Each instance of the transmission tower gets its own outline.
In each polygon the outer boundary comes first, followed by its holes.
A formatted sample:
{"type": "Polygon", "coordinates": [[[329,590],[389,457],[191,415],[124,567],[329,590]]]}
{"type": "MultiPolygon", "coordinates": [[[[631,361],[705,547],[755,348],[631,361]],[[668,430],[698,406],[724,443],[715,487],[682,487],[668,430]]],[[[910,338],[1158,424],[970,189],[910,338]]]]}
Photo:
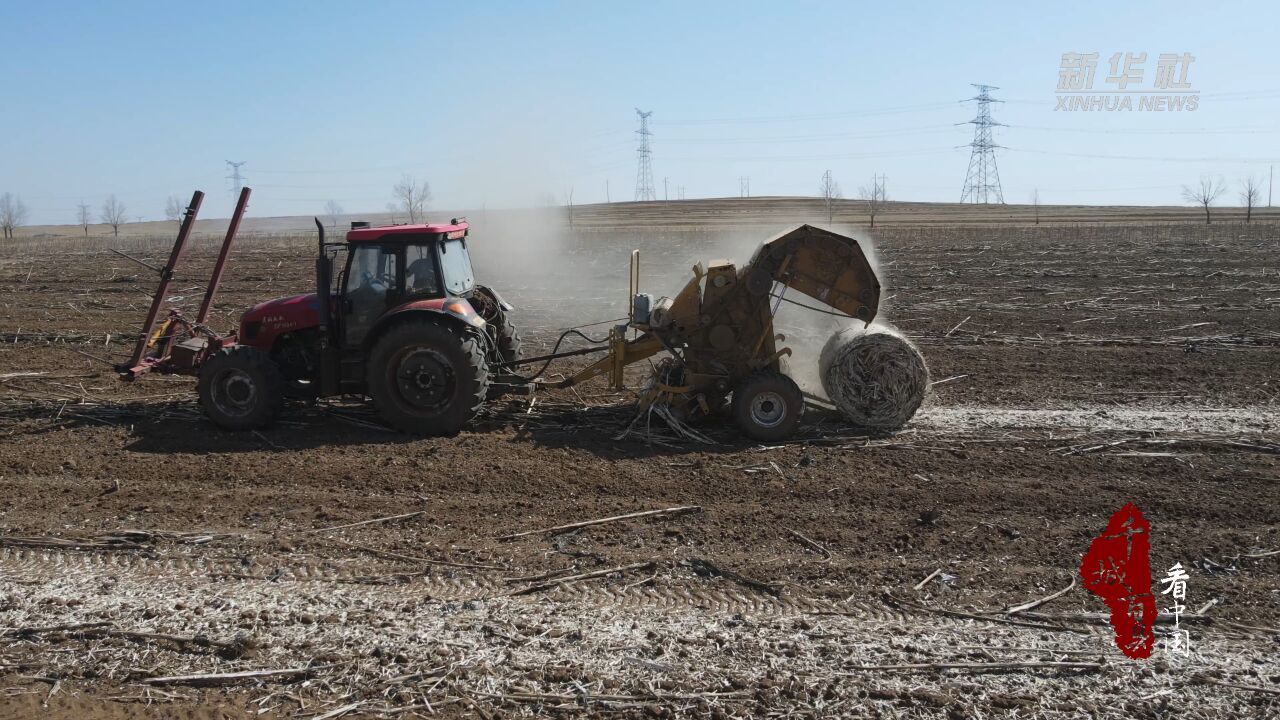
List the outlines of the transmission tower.
{"type": "Polygon", "coordinates": [[[226,163],[230,169],[231,174],[225,177],[233,181],[233,186],[232,193],[237,196],[239,195],[246,179],[240,174],[240,169],[247,161],[235,162],[227,160],[226,163]]]}
{"type": "Polygon", "coordinates": [[[634,200],[639,201],[651,201],[656,200],[656,194],[652,172],[650,140],[651,132],[648,128],[648,120],[653,111],[644,112],[636,108],[636,113],[640,120],[640,128],[636,133],[639,137],[640,143],[638,149],[638,164],[634,200]]]}
{"type": "Polygon", "coordinates": [[[970,144],[972,151],[961,199],[961,203],[969,202],[983,204],[997,203],[1004,204],[1003,196],[997,169],[995,150],[1001,147],[993,142],[992,127],[1005,125],[991,119],[990,103],[1003,101],[991,98],[989,91],[999,89],[992,85],[972,84],[979,91],[978,95],[969,99],[977,102],[977,116],[968,122],[975,125],[974,139],[970,144]]]}

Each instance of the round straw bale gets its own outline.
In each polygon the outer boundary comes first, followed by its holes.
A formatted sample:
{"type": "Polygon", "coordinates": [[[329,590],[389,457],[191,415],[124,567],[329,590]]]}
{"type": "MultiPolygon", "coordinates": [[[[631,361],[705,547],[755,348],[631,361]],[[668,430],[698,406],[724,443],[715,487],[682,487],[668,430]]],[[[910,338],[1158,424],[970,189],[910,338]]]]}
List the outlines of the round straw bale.
{"type": "Polygon", "coordinates": [[[929,387],[928,368],[922,355],[911,342],[889,327],[873,326],[866,330],[850,328],[832,336],[825,345],[819,359],[820,376],[824,390],[835,406],[855,425],[872,430],[892,430],[904,426],[918,410],[929,387]]]}

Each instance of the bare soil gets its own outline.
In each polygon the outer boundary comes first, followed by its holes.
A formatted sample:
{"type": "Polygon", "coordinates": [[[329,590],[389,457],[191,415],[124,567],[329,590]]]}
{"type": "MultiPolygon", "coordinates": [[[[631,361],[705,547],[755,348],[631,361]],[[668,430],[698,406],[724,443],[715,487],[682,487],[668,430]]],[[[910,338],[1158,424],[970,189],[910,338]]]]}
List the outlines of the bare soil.
{"type": "MultiPolygon", "coordinates": [[[[916,420],[894,436],[867,437],[816,410],[795,442],[765,448],[741,440],[727,423],[703,426],[715,445],[619,435],[632,418],[627,395],[600,387],[494,404],[472,429],[452,438],[416,439],[387,431],[356,401],[292,407],[279,425],[261,433],[223,433],[200,416],[189,377],[149,377],[128,385],[84,354],[121,359],[144,313],[153,274],[99,248],[30,246],[0,258],[0,667],[0,717],[386,716],[575,714],[593,716],[1161,717],[1192,711],[1211,718],[1279,715],[1280,581],[1280,230],[1259,226],[897,227],[874,237],[891,322],[920,345],[937,384],[916,420]],[[1189,572],[1189,657],[1160,647],[1149,661],[1127,661],[1113,644],[1100,601],[1078,588],[1032,611],[1010,616],[1003,609],[1066,589],[1090,540],[1129,501],[1151,521],[1153,571],[1181,562],[1189,572]],[[500,535],[629,512],[695,505],[701,512],[501,540],[500,535]],[[148,684],[161,676],[288,669],[300,672],[219,687],[148,684]],[[564,584],[548,581],[613,568],[627,570],[564,584]],[[996,663],[979,667],[896,667],[932,663],[996,663]],[[327,528],[420,512],[401,520],[327,528]]],[[[624,226],[612,216],[535,243],[478,221],[472,249],[479,275],[513,302],[532,349],[549,348],[561,328],[623,315],[628,251],[642,247],[644,286],[659,294],[678,289],[695,259],[745,256],[777,227],[624,226]]],[[[311,240],[249,240],[237,251],[212,324],[227,329],[250,303],[309,289],[311,240]]],[[[175,286],[173,304],[196,306],[215,248],[197,244],[175,286]]],[[[160,264],[166,248],[139,241],[130,251],[160,264]]],[[[817,322],[798,329],[796,339],[824,329],[817,322]]]]}

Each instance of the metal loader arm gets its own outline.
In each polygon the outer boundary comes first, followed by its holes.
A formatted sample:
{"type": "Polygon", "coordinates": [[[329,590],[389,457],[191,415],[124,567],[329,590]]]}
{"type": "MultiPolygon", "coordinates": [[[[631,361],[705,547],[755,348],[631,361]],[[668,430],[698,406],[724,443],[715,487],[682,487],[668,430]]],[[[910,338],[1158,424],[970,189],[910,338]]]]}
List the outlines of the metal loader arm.
{"type": "Polygon", "coordinates": [[[855,239],[809,225],[803,225],[773,238],[759,248],[744,271],[748,286],[753,294],[764,294],[775,281],[799,291],[839,311],[869,324],[877,314],[881,289],[876,273],[855,239]]]}

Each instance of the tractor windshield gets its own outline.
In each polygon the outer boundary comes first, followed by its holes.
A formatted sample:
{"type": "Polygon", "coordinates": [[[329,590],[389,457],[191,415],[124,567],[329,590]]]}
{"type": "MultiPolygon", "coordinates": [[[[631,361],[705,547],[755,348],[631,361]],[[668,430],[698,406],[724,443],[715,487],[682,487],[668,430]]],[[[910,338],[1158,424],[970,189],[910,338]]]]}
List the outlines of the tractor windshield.
{"type": "Polygon", "coordinates": [[[441,244],[440,248],[441,268],[446,288],[450,294],[461,295],[471,291],[475,285],[472,266],[464,240],[450,240],[441,244]]]}

